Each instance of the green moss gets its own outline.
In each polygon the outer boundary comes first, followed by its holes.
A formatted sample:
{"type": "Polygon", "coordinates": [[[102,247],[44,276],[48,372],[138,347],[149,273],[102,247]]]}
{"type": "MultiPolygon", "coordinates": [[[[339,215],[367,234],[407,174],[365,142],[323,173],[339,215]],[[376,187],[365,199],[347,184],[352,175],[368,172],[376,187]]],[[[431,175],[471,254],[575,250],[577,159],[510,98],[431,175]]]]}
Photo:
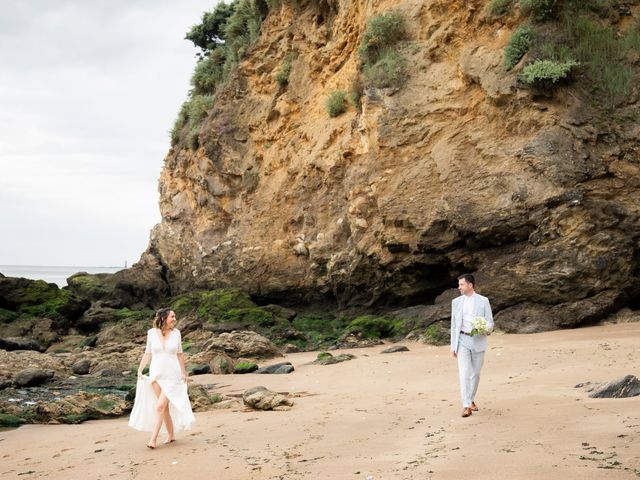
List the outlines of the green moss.
{"type": "Polygon", "coordinates": [[[367,315],[358,317],[352,321],[346,328],[345,333],[354,333],[362,335],[365,338],[384,338],[389,337],[397,333],[402,324],[402,320],[394,320],[384,317],[367,315]]]}
{"type": "Polygon", "coordinates": [[[94,418],[91,415],[84,413],[80,414],[70,414],[65,416],[60,419],[62,423],[69,424],[78,424],[90,419],[94,418]]]}
{"type": "Polygon", "coordinates": [[[426,343],[434,345],[444,345],[450,342],[450,332],[448,328],[446,329],[439,324],[433,324],[424,329],[424,336],[426,343]]]}
{"type": "Polygon", "coordinates": [[[213,404],[215,404],[220,402],[224,399],[223,398],[220,394],[214,394],[210,396],[210,399],[213,404]]]}
{"type": "Polygon", "coordinates": [[[236,320],[244,320],[268,323],[269,319],[273,319],[273,315],[260,309],[250,298],[247,293],[239,289],[219,289],[208,291],[193,292],[175,297],[170,301],[170,306],[176,313],[180,317],[187,315],[195,315],[199,319],[205,320],[214,323],[226,322],[236,320]]]}
{"type": "Polygon", "coordinates": [[[349,324],[348,320],[340,319],[330,315],[320,314],[305,314],[296,316],[292,322],[292,326],[298,331],[303,332],[308,341],[299,340],[290,340],[286,343],[292,343],[303,350],[324,348],[335,343],[342,334],[344,329],[349,324]]]}
{"type": "Polygon", "coordinates": [[[327,352],[319,352],[317,356],[317,360],[325,360],[325,359],[333,357],[333,356],[331,353],[327,352]]]}
{"type": "Polygon", "coordinates": [[[122,308],[114,311],[114,315],[117,320],[151,320],[154,316],[154,312],[149,309],[135,310],[131,310],[128,308],[122,308]]]}
{"type": "Polygon", "coordinates": [[[258,365],[254,363],[250,362],[240,362],[234,366],[234,374],[243,374],[250,373],[258,369],[258,365]]]}
{"type": "Polygon", "coordinates": [[[276,320],[273,314],[258,307],[254,307],[252,308],[241,308],[228,310],[221,315],[221,320],[225,322],[247,322],[262,327],[271,327],[275,325],[276,320]]]}
{"type": "Polygon", "coordinates": [[[17,427],[25,423],[25,419],[10,414],[0,413],[0,427],[17,427]]]}
{"type": "Polygon", "coordinates": [[[105,297],[112,289],[113,291],[114,283],[112,274],[76,274],[68,279],[69,288],[74,292],[84,297],[95,299],[105,297]]]}
{"type": "Polygon", "coordinates": [[[11,323],[11,322],[19,317],[19,313],[0,308],[0,323],[11,323]]]}
{"type": "Polygon", "coordinates": [[[105,412],[111,412],[116,407],[115,402],[112,401],[104,398],[100,398],[95,404],[95,408],[98,410],[105,412]]]}

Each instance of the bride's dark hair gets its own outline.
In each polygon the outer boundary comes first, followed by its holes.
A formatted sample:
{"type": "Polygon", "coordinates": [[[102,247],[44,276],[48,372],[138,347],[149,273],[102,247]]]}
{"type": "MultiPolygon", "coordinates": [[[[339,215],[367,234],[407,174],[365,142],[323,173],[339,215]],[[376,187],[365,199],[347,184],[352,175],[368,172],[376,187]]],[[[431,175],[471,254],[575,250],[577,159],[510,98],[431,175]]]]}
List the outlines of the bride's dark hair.
{"type": "Polygon", "coordinates": [[[153,324],[154,327],[162,330],[165,326],[169,315],[172,310],[169,308],[161,308],[156,312],[153,324]]]}

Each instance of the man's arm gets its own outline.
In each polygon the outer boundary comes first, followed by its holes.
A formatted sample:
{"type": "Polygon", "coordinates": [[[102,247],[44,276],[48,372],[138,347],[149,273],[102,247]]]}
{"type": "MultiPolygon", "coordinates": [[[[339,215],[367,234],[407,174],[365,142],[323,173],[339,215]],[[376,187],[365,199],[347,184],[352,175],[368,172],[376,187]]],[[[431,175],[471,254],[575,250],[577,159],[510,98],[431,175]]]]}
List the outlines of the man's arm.
{"type": "Polygon", "coordinates": [[[456,345],[454,345],[455,339],[456,338],[455,331],[455,325],[453,311],[454,313],[454,301],[452,301],[451,306],[451,321],[450,334],[451,340],[450,340],[452,355],[454,358],[457,357],[456,349],[456,345]]]}
{"type": "Polygon", "coordinates": [[[485,313],[485,317],[486,319],[489,332],[493,331],[494,327],[494,322],[491,307],[488,298],[486,298],[485,313]]]}

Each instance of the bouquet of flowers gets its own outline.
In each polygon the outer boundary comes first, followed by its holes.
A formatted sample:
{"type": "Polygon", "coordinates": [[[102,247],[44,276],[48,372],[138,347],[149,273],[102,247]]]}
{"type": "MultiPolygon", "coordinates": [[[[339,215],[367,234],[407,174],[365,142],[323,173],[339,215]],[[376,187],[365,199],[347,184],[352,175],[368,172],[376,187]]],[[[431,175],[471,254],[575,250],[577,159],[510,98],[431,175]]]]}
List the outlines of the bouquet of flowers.
{"type": "Polygon", "coordinates": [[[471,323],[472,327],[470,334],[471,336],[480,335],[485,335],[489,333],[488,325],[485,317],[478,316],[474,317],[471,323]]]}

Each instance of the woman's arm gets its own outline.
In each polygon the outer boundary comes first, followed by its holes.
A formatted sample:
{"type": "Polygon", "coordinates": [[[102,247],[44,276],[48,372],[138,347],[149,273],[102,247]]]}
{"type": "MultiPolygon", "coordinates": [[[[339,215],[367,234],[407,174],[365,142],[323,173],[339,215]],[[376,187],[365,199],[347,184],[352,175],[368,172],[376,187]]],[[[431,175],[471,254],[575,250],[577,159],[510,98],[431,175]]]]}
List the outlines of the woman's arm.
{"type": "Polygon", "coordinates": [[[177,355],[179,362],[181,373],[181,377],[182,379],[186,384],[188,376],[185,368],[184,353],[182,352],[178,352],[177,355]]]}
{"type": "Polygon", "coordinates": [[[149,362],[151,358],[152,354],[150,353],[145,353],[142,358],[139,365],[137,373],[138,378],[142,378],[142,373],[144,369],[149,362]]]}

